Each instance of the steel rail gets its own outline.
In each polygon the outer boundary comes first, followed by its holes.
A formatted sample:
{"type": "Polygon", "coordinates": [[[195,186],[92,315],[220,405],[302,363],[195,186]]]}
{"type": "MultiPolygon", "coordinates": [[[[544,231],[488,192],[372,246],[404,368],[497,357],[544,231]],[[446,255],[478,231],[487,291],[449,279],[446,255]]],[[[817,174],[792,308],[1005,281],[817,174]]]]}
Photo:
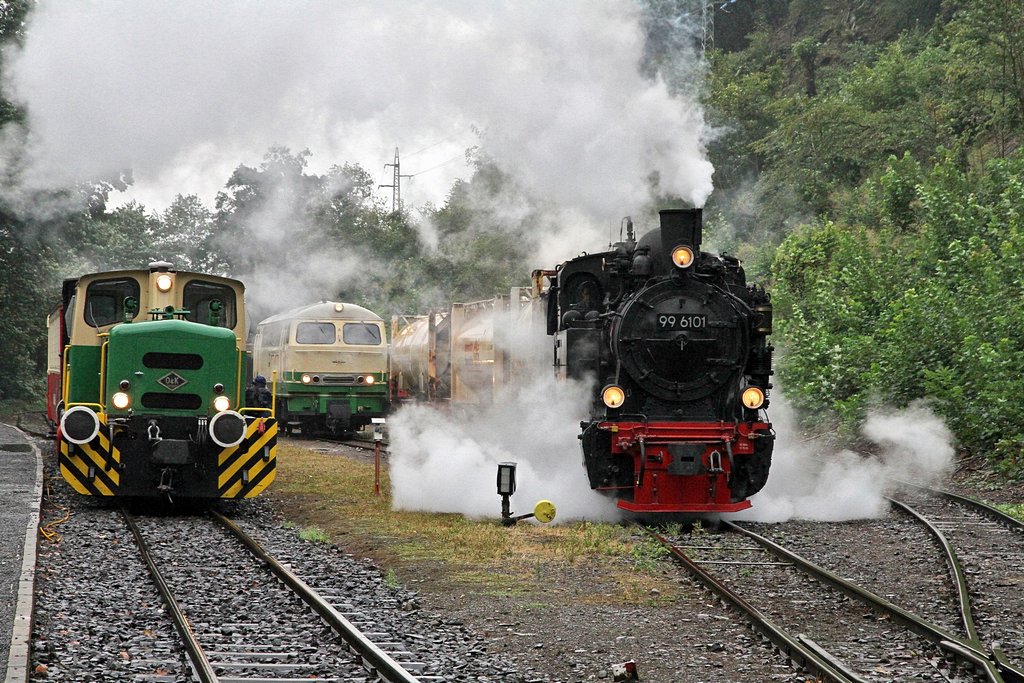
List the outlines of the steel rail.
{"type": "MultiPolygon", "coordinates": [[[[896,483],[904,487],[917,489],[974,510],[985,516],[1014,530],[1024,531],[1024,523],[988,504],[974,498],[914,483],[900,481],[896,483]]],[[[1000,648],[994,646],[991,650],[991,658],[1007,679],[1015,682],[1024,683],[1024,669],[1010,662],[1000,648]]],[[[944,536],[931,524],[912,511],[911,513],[937,534],[946,549],[948,562],[952,571],[960,570],[959,579],[954,574],[954,583],[963,582],[963,588],[957,588],[967,595],[966,578],[951,546],[945,541],[944,536]]],[[[967,631],[969,636],[973,633],[974,642],[980,643],[980,637],[968,627],[967,631]]],[[[889,499],[904,510],[910,510],[909,506],[889,499]]]]}
{"type": "Polygon", "coordinates": [[[979,647],[982,647],[974,622],[968,590],[966,575],[953,547],[943,533],[927,519],[920,514],[910,506],[888,497],[890,504],[913,518],[926,527],[943,549],[953,584],[956,590],[961,621],[968,639],[979,647]]]}
{"type": "Polygon", "coordinates": [[[1007,670],[1008,678],[1004,679],[999,666],[992,661],[996,657],[975,642],[970,642],[920,617],[861,587],[849,582],[835,574],[786,549],[767,538],[727,520],[723,520],[723,525],[755,541],[777,557],[790,561],[800,569],[846,594],[868,604],[890,616],[915,632],[956,656],[973,664],[982,670],[990,683],[1003,683],[1007,680],[1013,683],[1024,683],[1024,678],[1018,678],[1014,670],[1007,670]]]}
{"type": "Polygon", "coordinates": [[[790,658],[824,679],[833,683],[865,683],[865,681],[832,656],[811,641],[807,642],[800,636],[794,638],[773,622],[767,616],[689,558],[684,552],[665,537],[648,527],[644,527],[645,531],[665,547],[672,555],[674,560],[681,565],[706,587],[747,617],[752,626],[790,658]]]}
{"type": "Polygon", "coordinates": [[[911,487],[939,496],[971,508],[989,517],[1018,531],[1024,532],[1024,522],[1015,518],[984,502],[971,497],[904,481],[898,481],[899,486],[911,487]]]}
{"type": "Polygon", "coordinates": [[[253,539],[232,521],[217,511],[212,511],[214,518],[226,529],[248,548],[252,554],[266,564],[271,571],[287,585],[329,624],[346,642],[350,651],[355,654],[364,668],[388,683],[419,683],[419,679],[413,676],[379,647],[368,639],[348,620],[301,579],[270,555],[253,539]]]}
{"type": "Polygon", "coordinates": [[[134,537],[144,561],[154,581],[177,631],[185,644],[185,650],[195,674],[202,683],[219,683],[219,679],[197,639],[185,615],[152,557],[149,547],[133,517],[121,506],[120,511],[134,537]]]}

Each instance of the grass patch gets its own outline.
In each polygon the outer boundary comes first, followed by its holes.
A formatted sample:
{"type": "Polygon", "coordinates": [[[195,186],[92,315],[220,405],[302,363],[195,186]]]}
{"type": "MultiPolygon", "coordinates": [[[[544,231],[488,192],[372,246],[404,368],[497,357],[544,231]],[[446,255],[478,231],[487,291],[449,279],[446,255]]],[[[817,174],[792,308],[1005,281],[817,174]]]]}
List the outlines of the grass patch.
{"type": "Polygon", "coordinates": [[[1012,504],[998,503],[993,506],[1001,511],[1019,520],[1024,521],[1024,503],[1018,504],[1012,504]]]}
{"type": "Polygon", "coordinates": [[[383,470],[380,495],[373,494],[373,463],[301,449],[283,439],[278,448],[278,475],[268,493],[291,522],[311,534],[313,529],[352,552],[369,555],[392,572],[391,576],[431,571],[444,576],[454,590],[470,589],[493,595],[521,594],[550,585],[560,572],[598,567],[604,583],[594,590],[603,600],[613,602],[673,593],[672,585],[655,567],[657,556],[644,539],[635,537],[628,528],[613,524],[581,523],[547,526],[525,523],[503,528],[499,520],[500,500],[495,496],[495,518],[475,521],[458,514],[391,510],[390,481],[383,470]]]}
{"type": "Polygon", "coordinates": [[[301,529],[298,534],[301,539],[306,541],[322,543],[330,543],[330,538],[321,528],[314,526],[301,529]]]}
{"type": "Polygon", "coordinates": [[[665,547],[652,538],[642,538],[633,544],[630,555],[634,562],[636,568],[641,571],[654,571],[660,566],[661,562],[668,558],[670,553],[665,547]]]}

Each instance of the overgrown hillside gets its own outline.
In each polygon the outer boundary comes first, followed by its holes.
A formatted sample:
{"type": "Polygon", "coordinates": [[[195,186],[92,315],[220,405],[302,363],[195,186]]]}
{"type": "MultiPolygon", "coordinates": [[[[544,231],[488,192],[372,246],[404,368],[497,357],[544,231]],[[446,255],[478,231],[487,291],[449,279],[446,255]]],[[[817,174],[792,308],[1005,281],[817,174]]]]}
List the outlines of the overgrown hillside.
{"type": "MultiPolygon", "coordinates": [[[[743,253],[756,267],[771,268],[783,352],[779,380],[794,403],[851,434],[867,410],[927,398],[969,450],[988,454],[1009,472],[1021,474],[1024,421],[1016,407],[1016,387],[1024,351],[1024,267],[1024,151],[1024,1],[978,0],[971,2],[734,3],[746,33],[731,32],[712,57],[708,104],[724,134],[713,148],[718,194],[711,209],[719,218],[719,239],[743,253]]],[[[716,17],[716,29],[730,23],[725,11],[716,17]]]]}

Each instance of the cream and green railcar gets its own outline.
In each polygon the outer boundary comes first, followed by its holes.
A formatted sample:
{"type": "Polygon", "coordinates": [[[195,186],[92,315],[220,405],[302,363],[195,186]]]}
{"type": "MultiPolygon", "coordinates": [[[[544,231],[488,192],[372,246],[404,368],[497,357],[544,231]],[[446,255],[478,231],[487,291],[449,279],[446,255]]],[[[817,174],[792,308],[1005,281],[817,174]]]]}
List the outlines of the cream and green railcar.
{"type": "Polygon", "coordinates": [[[243,408],[246,325],[242,283],[236,280],[198,273],[175,271],[170,263],[154,262],[147,269],[94,273],[63,281],[61,301],[49,317],[48,414],[58,429],[59,466],[62,475],[81,495],[192,498],[242,498],[257,495],[275,479],[277,423],[271,411],[243,408]]]}
{"type": "Polygon", "coordinates": [[[288,432],[298,429],[305,433],[326,433],[341,434],[361,429],[376,417],[383,417],[388,411],[388,350],[383,319],[367,309],[350,303],[323,301],[267,318],[258,325],[252,348],[254,374],[263,376],[276,387],[278,417],[288,432]]]}

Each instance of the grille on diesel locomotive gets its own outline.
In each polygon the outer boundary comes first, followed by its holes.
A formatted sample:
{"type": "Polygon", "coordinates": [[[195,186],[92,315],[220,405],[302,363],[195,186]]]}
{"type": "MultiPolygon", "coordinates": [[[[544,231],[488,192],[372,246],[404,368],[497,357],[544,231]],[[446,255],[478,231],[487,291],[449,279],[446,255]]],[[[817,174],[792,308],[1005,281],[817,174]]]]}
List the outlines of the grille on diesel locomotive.
{"type": "Polygon", "coordinates": [[[200,396],[193,394],[175,394],[165,393],[147,392],[143,394],[141,401],[142,407],[150,409],[162,409],[195,410],[199,409],[202,404],[202,400],[200,396]]]}
{"type": "Polygon", "coordinates": [[[357,375],[338,375],[326,374],[321,376],[321,382],[326,385],[353,385],[357,383],[357,375]]]}

